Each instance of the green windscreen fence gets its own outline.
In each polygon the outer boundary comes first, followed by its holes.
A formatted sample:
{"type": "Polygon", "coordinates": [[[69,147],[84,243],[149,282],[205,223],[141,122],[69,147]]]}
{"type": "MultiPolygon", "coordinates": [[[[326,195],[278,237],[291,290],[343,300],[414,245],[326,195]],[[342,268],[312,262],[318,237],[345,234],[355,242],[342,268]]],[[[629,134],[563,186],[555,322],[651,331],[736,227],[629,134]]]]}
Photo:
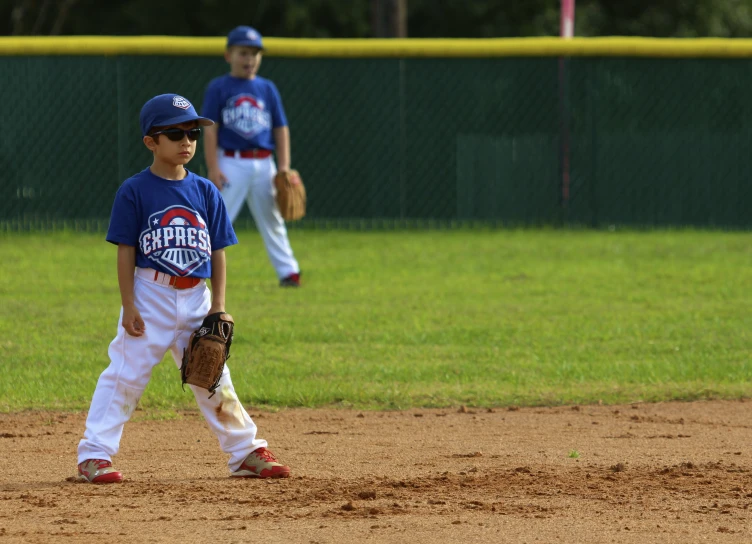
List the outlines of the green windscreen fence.
{"type": "MultiPolygon", "coordinates": [[[[293,165],[303,173],[309,196],[308,223],[451,222],[477,221],[514,225],[578,224],[583,225],[686,226],[746,228],[752,224],[750,176],[752,169],[752,61],[746,58],[552,57],[440,58],[293,58],[265,57],[260,74],[275,81],[282,94],[291,130],[293,165]]],[[[0,149],[0,224],[35,227],[70,221],[107,221],[117,188],[124,179],[150,165],[151,157],[141,141],[138,118],[141,105],[154,95],[169,92],[181,93],[200,108],[206,83],[228,69],[221,56],[113,55],[64,56],[0,56],[0,94],[4,127],[0,149]]],[[[202,150],[188,168],[205,175],[202,150]]]]}

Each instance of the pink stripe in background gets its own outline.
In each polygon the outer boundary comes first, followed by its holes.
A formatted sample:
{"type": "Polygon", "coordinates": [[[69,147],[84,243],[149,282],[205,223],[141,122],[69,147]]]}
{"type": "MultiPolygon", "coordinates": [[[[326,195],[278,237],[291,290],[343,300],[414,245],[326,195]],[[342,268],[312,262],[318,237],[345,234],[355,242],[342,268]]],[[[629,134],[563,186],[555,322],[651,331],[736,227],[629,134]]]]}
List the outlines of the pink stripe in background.
{"type": "MultiPolygon", "coordinates": [[[[560,163],[562,179],[561,178],[562,204],[566,206],[569,200],[570,194],[570,158],[569,139],[568,114],[565,110],[567,106],[564,94],[566,87],[566,67],[564,57],[559,59],[559,82],[560,124],[561,152],[560,163]]],[[[574,22],[575,0],[561,0],[560,21],[560,36],[564,39],[568,39],[574,37],[574,22]]]]}
{"type": "Polygon", "coordinates": [[[561,0],[560,36],[563,38],[572,38],[574,35],[574,22],[575,0],[561,0]]]}

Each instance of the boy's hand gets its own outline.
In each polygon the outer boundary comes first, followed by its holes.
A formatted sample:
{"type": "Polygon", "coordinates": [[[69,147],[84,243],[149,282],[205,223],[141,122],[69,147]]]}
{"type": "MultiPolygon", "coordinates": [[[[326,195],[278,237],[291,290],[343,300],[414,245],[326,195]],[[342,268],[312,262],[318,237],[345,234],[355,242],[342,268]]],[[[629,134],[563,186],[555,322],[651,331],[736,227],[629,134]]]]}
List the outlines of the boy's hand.
{"type": "Polygon", "coordinates": [[[122,324],[127,333],[132,336],[137,337],[143,336],[145,329],[145,324],[139,312],[135,307],[123,307],[123,315],[122,324]]]}
{"type": "Polygon", "coordinates": [[[221,191],[227,183],[227,178],[219,168],[215,169],[210,169],[207,176],[210,181],[221,191]]]}

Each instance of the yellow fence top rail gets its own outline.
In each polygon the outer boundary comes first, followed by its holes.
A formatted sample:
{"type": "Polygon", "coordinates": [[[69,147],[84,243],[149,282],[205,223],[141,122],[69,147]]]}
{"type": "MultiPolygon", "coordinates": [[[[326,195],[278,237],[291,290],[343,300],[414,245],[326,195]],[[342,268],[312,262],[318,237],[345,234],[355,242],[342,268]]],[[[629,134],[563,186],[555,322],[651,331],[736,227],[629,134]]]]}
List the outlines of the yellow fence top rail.
{"type": "MultiPolygon", "coordinates": [[[[394,57],[536,57],[569,56],[672,57],[688,57],[743,58],[752,56],[752,39],[698,38],[690,39],[628,37],[576,38],[566,40],[556,37],[476,39],[303,39],[264,37],[265,55],[279,57],[320,57],[337,58],[394,57]]],[[[75,36],[69,37],[27,36],[21,37],[0,37],[0,55],[7,56],[52,55],[138,55],[219,56],[224,52],[225,37],[186,37],[152,36],[116,37],[108,36],[75,36]]]]}

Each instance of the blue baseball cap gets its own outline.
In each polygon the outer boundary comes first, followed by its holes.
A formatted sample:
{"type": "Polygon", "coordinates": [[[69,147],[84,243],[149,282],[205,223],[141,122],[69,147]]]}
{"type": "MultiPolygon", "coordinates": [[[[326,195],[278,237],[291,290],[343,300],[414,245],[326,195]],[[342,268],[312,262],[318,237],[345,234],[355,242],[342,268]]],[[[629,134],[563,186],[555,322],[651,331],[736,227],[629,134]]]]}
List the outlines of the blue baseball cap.
{"type": "Polygon", "coordinates": [[[229,33],[227,39],[227,47],[236,46],[256,47],[263,50],[262,39],[260,33],[250,26],[238,26],[229,33]]]}
{"type": "Polygon", "coordinates": [[[191,103],[186,99],[179,95],[170,93],[156,96],[145,103],[140,112],[140,124],[143,135],[147,135],[149,131],[152,127],[159,127],[179,124],[192,121],[198,121],[200,126],[209,126],[215,124],[212,120],[199,116],[191,103]]]}

